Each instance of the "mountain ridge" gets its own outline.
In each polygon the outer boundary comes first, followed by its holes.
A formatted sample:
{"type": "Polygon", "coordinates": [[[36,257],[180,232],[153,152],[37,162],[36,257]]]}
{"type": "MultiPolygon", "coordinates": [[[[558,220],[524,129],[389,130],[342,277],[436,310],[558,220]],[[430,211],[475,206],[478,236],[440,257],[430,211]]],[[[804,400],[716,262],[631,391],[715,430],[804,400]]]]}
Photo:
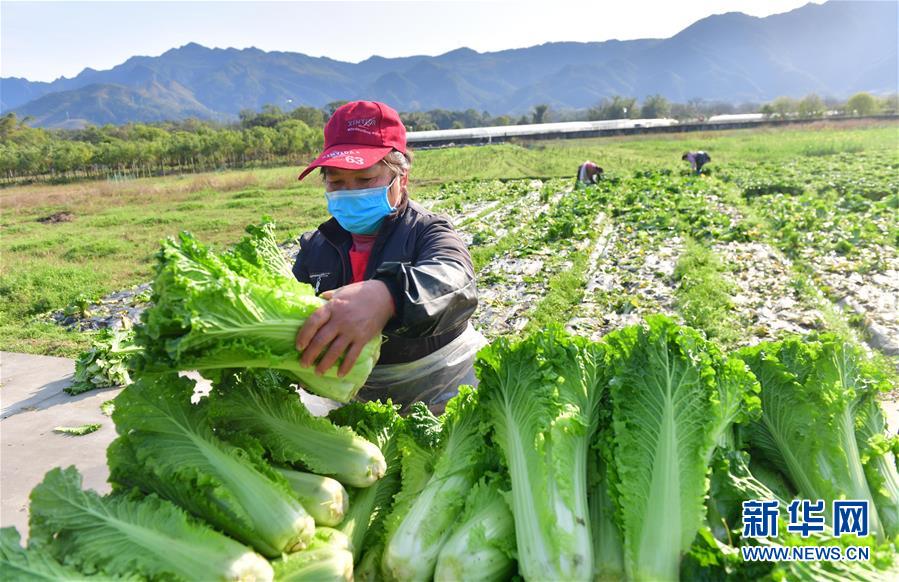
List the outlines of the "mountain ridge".
{"type": "Polygon", "coordinates": [[[157,57],[136,55],[103,72],[87,67],[74,77],[44,83],[9,77],[0,79],[0,111],[32,116],[34,125],[56,127],[82,118],[85,123],[119,123],[195,117],[224,120],[235,119],[242,109],[258,110],[267,103],[288,109],[301,105],[320,107],[337,100],[363,98],[386,101],[399,110],[472,109],[499,114],[523,114],[540,102],[556,109],[583,109],[615,94],[642,98],[657,93],[682,103],[695,98],[735,102],[768,101],[781,95],[800,96],[811,93],[842,98],[859,91],[882,93],[897,91],[897,4],[892,2],[833,2],[809,4],[786,13],[760,18],[733,12],[703,18],[667,39],[608,40],[601,42],[558,42],[481,53],[464,46],[436,56],[416,55],[394,58],[375,55],[356,63],[284,51],[267,52],[257,48],[208,48],[194,42],[170,49],[157,57]]]}

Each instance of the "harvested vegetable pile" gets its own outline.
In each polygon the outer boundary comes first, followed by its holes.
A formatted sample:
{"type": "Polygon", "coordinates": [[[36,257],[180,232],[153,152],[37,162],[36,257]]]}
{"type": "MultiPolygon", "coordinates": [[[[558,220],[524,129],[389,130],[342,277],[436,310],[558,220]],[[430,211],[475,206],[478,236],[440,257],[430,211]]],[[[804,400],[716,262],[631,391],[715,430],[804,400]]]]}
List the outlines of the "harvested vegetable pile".
{"type": "Polygon", "coordinates": [[[323,385],[296,367],[297,353],[286,345],[288,315],[296,323],[318,300],[284,276],[262,228],[231,253],[218,257],[187,235],[165,246],[154,295],[156,304],[136,333],[143,350],[135,381],[115,399],[112,415],[119,436],[106,452],[114,491],[105,497],[83,489],[76,469],[53,469],[32,492],[28,548],[8,529],[0,534],[0,567],[5,579],[77,579],[87,577],[187,580],[506,580],[519,576],[525,580],[832,579],[887,580],[899,577],[899,474],[896,459],[899,440],[887,434],[877,396],[891,387],[856,349],[826,334],[763,343],[729,354],[698,332],[659,315],[592,341],[551,327],[515,340],[497,339],[477,356],[478,388],[462,387],[438,419],[419,403],[403,418],[390,402],[350,403],[321,418],[312,416],[299,399],[296,383],[349,399],[368,373],[363,366],[346,385],[328,377],[323,385]],[[869,562],[749,562],[740,557],[745,547],[869,547],[869,562]],[[744,537],[744,501],[777,500],[782,507],[780,531],[765,537],[744,537]],[[828,510],[836,499],[869,502],[869,536],[838,535],[828,510]],[[804,538],[789,531],[783,518],[792,499],[824,500],[828,507],[819,529],[804,538]],[[177,373],[194,366],[212,378],[212,392],[193,404],[195,383],[177,373]],[[247,327],[240,339],[230,330],[247,327]]]}
{"type": "Polygon", "coordinates": [[[64,389],[68,394],[75,395],[98,388],[109,388],[119,386],[125,386],[131,383],[131,379],[127,360],[134,354],[140,351],[140,347],[133,345],[133,332],[129,329],[122,330],[107,328],[99,331],[91,347],[80,355],[75,365],[75,372],[72,384],[64,389]]]}
{"type": "Polygon", "coordinates": [[[166,240],[157,256],[156,277],[153,284],[152,306],[141,314],[143,324],[132,330],[103,330],[76,363],[75,382],[66,392],[76,394],[93,389],[128,385],[136,368],[144,375],[195,370],[211,380],[220,377],[222,370],[233,368],[279,369],[314,394],[342,402],[350,401],[369,375],[380,354],[380,339],[374,339],[365,346],[356,363],[346,376],[338,377],[339,361],[319,377],[313,367],[301,367],[295,344],[296,333],[311,313],[325,303],[310,286],[297,281],[274,238],[274,224],[266,223],[247,226],[248,235],[229,251],[217,254],[187,233],[181,233],[177,240],[166,240]]]}

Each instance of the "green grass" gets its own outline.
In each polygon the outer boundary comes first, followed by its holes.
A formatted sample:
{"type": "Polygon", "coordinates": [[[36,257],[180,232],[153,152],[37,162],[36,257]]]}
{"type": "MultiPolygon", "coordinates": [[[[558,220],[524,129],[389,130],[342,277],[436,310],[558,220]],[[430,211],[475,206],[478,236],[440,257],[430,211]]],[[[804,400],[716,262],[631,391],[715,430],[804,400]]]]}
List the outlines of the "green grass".
{"type": "MultiPolygon", "coordinates": [[[[182,229],[194,232],[204,240],[219,245],[231,244],[241,236],[244,226],[268,214],[278,222],[278,237],[286,241],[328,218],[320,181],[315,176],[300,183],[296,182],[297,168],[288,167],[108,182],[84,182],[56,186],[33,185],[0,190],[0,233],[0,350],[74,356],[87,345],[85,334],[66,331],[37,317],[45,312],[66,307],[81,298],[94,298],[150,280],[159,240],[182,229]],[[60,211],[73,214],[70,222],[38,222],[60,211]]],[[[754,130],[542,142],[417,151],[412,173],[412,198],[439,197],[441,183],[488,178],[557,177],[572,180],[578,164],[589,158],[601,164],[609,175],[628,175],[646,168],[668,168],[682,174],[687,169],[679,155],[686,149],[704,149],[712,153],[712,177],[729,164],[774,164],[835,159],[829,151],[887,155],[895,159],[899,124],[884,124],[845,128],[822,125],[808,128],[754,130]]],[[[577,276],[560,274],[550,284],[549,301],[539,314],[577,301],[577,276]]],[[[472,249],[476,264],[481,264],[504,249],[502,242],[496,248],[472,249]]],[[[520,243],[522,238],[515,236],[506,243],[520,243]]]]}
{"type": "Polygon", "coordinates": [[[21,205],[3,213],[3,228],[7,234],[0,241],[3,269],[0,285],[0,349],[69,356],[75,355],[87,345],[85,334],[68,332],[35,318],[40,314],[67,306],[83,296],[91,299],[150,280],[160,240],[182,229],[192,231],[206,241],[219,245],[231,244],[241,236],[244,226],[266,214],[277,218],[280,238],[285,239],[312,228],[328,218],[318,185],[313,184],[258,192],[258,198],[241,198],[242,206],[233,208],[233,192],[206,190],[188,195],[193,201],[183,203],[181,195],[151,194],[138,201],[112,198],[108,204],[45,206],[21,205]],[[63,210],[75,214],[72,222],[40,223],[36,219],[63,210]]]}
{"type": "Polygon", "coordinates": [[[677,262],[673,276],[678,285],[675,295],[676,305],[686,324],[704,331],[707,336],[716,340],[726,347],[732,346],[740,339],[741,331],[733,316],[732,297],[735,290],[733,284],[726,279],[724,267],[719,258],[713,251],[693,241],[688,241],[686,248],[677,262]]]}
{"type": "Polygon", "coordinates": [[[571,258],[572,264],[569,268],[558,273],[550,279],[545,296],[535,307],[525,328],[523,333],[530,333],[534,331],[546,329],[550,325],[564,323],[582,301],[585,291],[590,249],[573,253],[571,258]]]}

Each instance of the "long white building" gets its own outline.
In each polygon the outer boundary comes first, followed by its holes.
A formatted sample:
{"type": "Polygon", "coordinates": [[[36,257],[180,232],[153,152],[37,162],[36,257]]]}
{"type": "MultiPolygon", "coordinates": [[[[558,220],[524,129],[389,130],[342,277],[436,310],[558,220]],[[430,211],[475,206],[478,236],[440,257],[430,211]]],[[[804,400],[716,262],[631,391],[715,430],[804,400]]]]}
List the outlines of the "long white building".
{"type": "Polygon", "coordinates": [[[490,143],[494,141],[503,141],[510,138],[538,137],[547,138],[560,137],[558,138],[570,137],[574,134],[589,134],[595,132],[640,128],[673,126],[678,124],[677,120],[662,118],[660,119],[630,119],[515,125],[411,132],[407,133],[407,142],[411,145],[423,145],[441,143],[490,143]]]}

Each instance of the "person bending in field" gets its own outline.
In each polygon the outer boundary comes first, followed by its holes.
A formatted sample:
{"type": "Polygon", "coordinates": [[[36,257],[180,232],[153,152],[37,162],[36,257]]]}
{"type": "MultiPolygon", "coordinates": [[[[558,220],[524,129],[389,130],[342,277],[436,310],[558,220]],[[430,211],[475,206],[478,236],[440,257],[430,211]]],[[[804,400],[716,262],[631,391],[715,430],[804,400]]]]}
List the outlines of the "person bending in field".
{"type": "Polygon", "coordinates": [[[705,151],[697,151],[695,152],[685,152],[682,156],[682,160],[687,161],[691,164],[691,169],[695,175],[700,175],[703,166],[711,161],[711,157],[705,151]]]}
{"type": "Polygon", "coordinates": [[[602,179],[603,169],[591,161],[586,161],[582,164],[581,164],[578,170],[575,187],[592,185],[596,184],[602,179]]]}
{"type": "Polygon", "coordinates": [[[293,272],[298,281],[310,284],[328,302],[311,315],[296,335],[301,365],[314,366],[320,374],[340,360],[339,375],[347,374],[367,342],[379,335],[385,336],[378,363],[357,397],[362,400],[391,400],[405,411],[414,402],[422,401],[438,414],[462,384],[477,385],[473,369],[474,355],[487,341],[468,322],[478,303],[473,262],[463,241],[446,218],[435,215],[409,198],[408,185],[412,157],[406,146],[406,130],[397,112],[381,102],[353,101],[337,109],[324,128],[324,152],[301,173],[299,180],[320,167],[330,219],[302,237],[293,272]]]}

